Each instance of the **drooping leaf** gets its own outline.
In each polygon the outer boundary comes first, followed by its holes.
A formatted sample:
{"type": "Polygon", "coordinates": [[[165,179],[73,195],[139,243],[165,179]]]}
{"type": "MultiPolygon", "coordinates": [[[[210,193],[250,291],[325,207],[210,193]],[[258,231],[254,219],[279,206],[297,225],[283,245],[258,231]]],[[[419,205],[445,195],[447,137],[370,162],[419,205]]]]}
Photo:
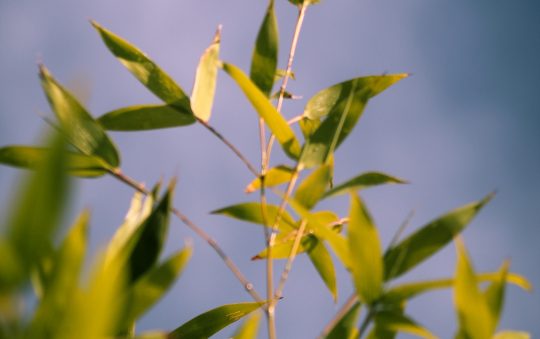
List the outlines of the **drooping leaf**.
{"type": "Polygon", "coordinates": [[[346,193],[353,190],[359,190],[369,188],[375,186],[394,183],[397,184],[403,184],[408,183],[401,179],[394,177],[388,175],[383,173],[377,172],[368,172],[359,175],[343,183],[336,186],[330,190],[325,193],[323,197],[325,198],[346,193]]]}
{"type": "Polygon", "coordinates": [[[360,313],[361,305],[360,303],[356,303],[335,325],[326,337],[326,339],[352,339],[358,337],[358,330],[357,325],[360,313]]]}
{"type": "Polygon", "coordinates": [[[395,75],[388,75],[357,78],[340,83],[321,91],[309,100],[304,111],[304,116],[310,119],[317,120],[323,117],[327,117],[309,138],[302,151],[300,163],[307,167],[313,167],[327,162],[328,158],[334,151],[352,131],[361,115],[368,100],[408,75],[404,74],[397,74],[395,75]]]}
{"type": "Polygon", "coordinates": [[[348,232],[348,240],[351,268],[353,279],[357,294],[363,303],[370,305],[380,297],[383,291],[383,275],[384,269],[382,255],[381,245],[377,230],[365,206],[356,193],[351,193],[351,202],[348,232]]]}
{"type": "Polygon", "coordinates": [[[494,339],[530,339],[531,337],[530,333],[519,331],[501,331],[496,334],[493,338],[494,339]]]}
{"type": "MultiPolygon", "coordinates": [[[[264,225],[264,221],[261,204],[257,202],[249,202],[229,206],[210,212],[213,214],[220,214],[244,221],[264,225]]],[[[280,223],[277,228],[282,231],[292,231],[296,226],[294,220],[287,211],[283,211],[280,223]]],[[[272,227],[272,225],[276,219],[279,211],[279,207],[275,205],[267,204],[266,209],[267,227],[272,227]]]]}
{"type": "MultiPolygon", "coordinates": [[[[267,172],[264,179],[264,183],[265,187],[273,187],[287,182],[291,179],[294,169],[285,165],[281,165],[276,167],[270,168],[267,172]]],[[[261,188],[261,178],[256,178],[246,187],[245,192],[247,193],[251,193],[261,188]]]]}
{"type": "Polygon", "coordinates": [[[269,98],[274,83],[277,65],[279,40],[277,22],[274,9],[274,0],[270,0],[264,19],[258,33],[253,53],[250,73],[250,77],[254,84],[269,98]]]}
{"type": "Polygon", "coordinates": [[[377,328],[381,331],[396,332],[400,332],[412,334],[424,338],[433,339],[437,337],[428,330],[422,326],[418,324],[413,320],[399,311],[384,311],[378,312],[375,316],[375,328],[377,328]]]}
{"type": "Polygon", "coordinates": [[[230,75],[236,82],[252,105],[259,115],[265,122],[280,144],[287,155],[293,159],[297,159],[300,154],[300,145],[292,129],[282,115],[276,109],[265,95],[238,67],[224,62],[223,67],[224,71],[230,75]]]}
{"type": "Polygon", "coordinates": [[[56,81],[45,67],[41,64],[40,69],[40,75],[42,86],[51,107],[61,125],[62,132],[66,135],[70,143],[82,153],[86,155],[97,156],[101,158],[112,167],[119,166],[120,161],[117,149],[104,130],[78,101],[63,87],[56,81]]]}
{"type": "Polygon", "coordinates": [[[332,176],[332,166],[329,164],[325,164],[315,170],[305,179],[302,182],[298,187],[294,196],[296,200],[309,210],[313,208],[322,197],[326,189],[329,187],[332,176]]]}
{"type": "Polygon", "coordinates": [[[337,284],[336,279],[336,275],[332,258],[326,247],[323,242],[317,239],[317,240],[313,246],[306,251],[308,255],[319,275],[330,292],[335,302],[337,301],[338,295],[337,284]]]}
{"type": "Polygon", "coordinates": [[[255,312],[244,320],[240,327],[237,330],[231,339],[257,339],[257,334],[258,334],[261,316],[261,312],[255,312]]]}
{"type": "Polygon", "coordinates": [[[495,328],[499,322],[500,317],[504,302],[506,283],[509,267],[509,262],[505,261],[499,271],[499,277],[490,284],[484,293],[484,297],[487,303],[488,308],[491,314],[491,317],[494,323],[495,328]]]}
{"type": "Polygon", "coordinates": [[[211,44],[205,51],[201,57],[199,63],[197,70],[191,98],[191,106],[195,116],[203,121],[208,122],[210,118],[213,104],[216,87],[219,63],[219,56],[221,33],[221,25],[217,31],[211,44]]]}
{"type": "Polygon", "coordinates": [[[446,246],[455,236],[461,232],[481,209],[486,204],[491,200],[494,194],[490,194],[480,201],[474,202],[454,210],[432,221],[397,244],[388,249],[384,256],[385,276],[385,280],[391,280],[405,273],[419,264],[446,246]]]}
{"type": "MultiPolygon", "coordinates": [[[[11,166],[23,168],[35,169],[44,159],[50,150],[42,147],[20,146],[7,146],[0,148],[0,163],[11,166]]],[[[105,174],[112,169],[105,161],[98,157],[72,152],[66,151],[67,159],[67,167],[69,174],[82,177],[97,177],[105,174]]]]}
{"type": "Polygon", "coordinates": [[[184,112],[179,112],[174,106],[164,105],[139,105],[121,108],[107,113],[99,117],[98,121],[105,129],[117,131],[138,131],[178,127],[193,124],[196,120],[192,114],[188,114],[184,112]]]}
{"type": "Polygon", "coordinates": [[[254,311],[262,306],[262,303],[251,302],[247,303],[230,304],[221,306],[206,312],[190,320],[170,333],[168,337],[170,339],[195,338],[207,338],[229,325],[239,320],[246,315],[254,311]]]}
{"type": "Polygon", "coordinates": [[[173,79],[136,47],[117,35],[104,28],[94,21],[90,22],[98,32],[108,48],[131,73],[147,88],[168,105],[173,107],[184,114],[193,114],[190,104],[190,99],[181,88],[175,83],[173,79]]]}

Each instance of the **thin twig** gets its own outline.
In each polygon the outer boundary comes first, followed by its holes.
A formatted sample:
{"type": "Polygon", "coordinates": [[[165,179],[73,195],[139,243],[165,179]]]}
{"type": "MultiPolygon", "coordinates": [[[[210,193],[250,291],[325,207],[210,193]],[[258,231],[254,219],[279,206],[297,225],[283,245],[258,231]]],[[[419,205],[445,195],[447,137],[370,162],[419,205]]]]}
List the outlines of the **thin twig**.
{"type": "Polygon", "coordinates": [[[356,293],[352,293],[345,303],[331,320],[325,327],[318,338],[321,339],[326,338],[327,336],[336,325],[350,310],[358,301],[358,296],[356,293]]]}
{"type": "Polygon", "coordinates": [[[287,280],[292,267],[293,262],[297,255],[301,240],[304,234],[305,229],[307,224],[307,220],[303,220],[298,230],[294,240],[293,246],[284,269],[282,273],[278,287],[273,297],[277,300],[281,299],[283,292],[284,287],[287,280]]]}
{"type": "Polygon", "coordinates": [[[367,329],[373,319],[374,315],[374,312],[371,308],[368,312],[368,313],[364,319],[359,329],[358,336],[359,339],[362,338],[363,335],[367,329]]]}

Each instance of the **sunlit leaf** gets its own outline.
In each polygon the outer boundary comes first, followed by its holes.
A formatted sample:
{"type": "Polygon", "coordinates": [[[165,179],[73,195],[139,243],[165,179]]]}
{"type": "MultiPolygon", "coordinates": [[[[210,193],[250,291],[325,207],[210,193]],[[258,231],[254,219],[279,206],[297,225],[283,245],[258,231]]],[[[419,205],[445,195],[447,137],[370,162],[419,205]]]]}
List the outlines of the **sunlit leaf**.
{"type": "Polygon", "coordinates": [[[253,83],[269,98],[272,89],[277,69],[277,65],[279,40],[277,22],[274,9],[274,0],[270,0],[264,19],[258,33],[253,53],[250,74],[253,83]]]}
{"type": "Polygon", "coordinates": [[[326,247],[323,242],[317,239],[315,243],[311,248],[307,249],[307,253],[316,270],[326,286],[329,290],[334,300],[337,301],[338,293],[337,288],[336,275],[332,258],[326,247]]]}
{"type": "Polygon", "coordinates": [[[484,293],[484,297],[487,303],[488,308],[491,314],[492,320],[496,328],[497,323],[498,324],[503,307],[504,302],[505,290],[509,267],[509,262],[505,261],[499,271],[499,275],[498,279],[494,280],[487,288],[484,293]]]}
{"type": "Polygon", "coordinates": [[[230,64],[224,63],[223,68],[236,82],[248,99],[261,118],[263,118],[265,122],[280,144],[288,156],[294,159],[298,158],[300,154],[300,145],[292,129],[282,115],[276,109],[265,95],[238,67],[230,64]]]}
{"type": "Polygon", "coordinates": [[[92,25],[98,31],[107,47],[132,74],[147,88],[168,105],[172,106],[184,114],[193,114],[191,109],[189,97],[185,93],[174,81],[171,77],[167,74],[141,51],[137,48],[122,38],[99,25],[96,21],[91,21],[92,25]]]}
{"type": "Polygon", "coordinates": [[[328,187],[329,187],[332,176],[332,166],[328,164],[325,164],[313,171],[308,177],[304,179],[298,187],[294,196],[296,200],[309,210],[313,208],[321,198],[328,187]]]}
{"type": "Polygon", "coordinates": [[[115,146],[109,138],[104,130],[78,101],[63,87],[56,81],[45,67],[41,64],[40,69],[40,75],[42,86],[52,109],[61,124],[62,131],[66,136],[71,144],[81,152],[86,155],[94,155],[101,158],[113,167],[117,167],[120,162],[119,156],[115,146]]]}
{"type": "Polygon", "coordinates": [[[486,204],[491,200],[494,194],[490,194],[480,201],[474,202],[454,210],[432,221],[389,249],[385,254],[384,258],[385,270],[385,280],[391,280],[405,273],[419,264],[446,246],[455,236],[461,232],[481,209],[486,204]]]}
{"type": "Polygon", "coordinates": [[[358,330],[357,325],[360,313],[361,305],[360,303],[356,303],[355,305],[351,307],[349,311],[342,317],[340,321],[335,324],[335,325],[326,337],[326,339],[352,339],[358,337],[358,330]]]}
{"type": "Polygon", "coordinates": [[[361,115],[368,100],[408,75],[405,74],[374,76],[353,79],[335,85],[321,91],[309,100],[304,111],[304,117],[315,120],[325,117],[325,119],[307,141],[302,151],[300,162],[306,167],[311,167],[325,163],[334,151],[352,131],[361,115]]]}
{"type": "MultiPolygon", "coordinates": [[[[232,218],[261,225],[265,224],[263,216],[261,204],[257,202],[249,202],[229,206],[210,212],[213,214],[221,214],[232,218]]],[[[284,211],[281,217],[281,221],[277,228],[282,231],[292,231],[296,226],[294,220],[287,211],[284,211]]],[[[271,227],[276,219],[279,211],[279,207],[275,205],[267,204],[266,209],[267,227],[271,227]]]]}
{"type": "Polygon", "coordinates": [[[221,27],[219,27],[210,46],[205,51],[201,57],[199,63],[197,70],[191,98],[191,106],[194,113],[198,118],[206,122],[210,119],[215,93],[217,80],[219,61],[219,56],[221,33],[221,27]]]}
{"type": "Polygon", "coordinates": [[[369,188],[375,186],[386,184],[403,184],[408,182],[401,179],[394,177],[388,175],[383,173],[377,172],[368,172],[359,175],[343,183],[336,186],[324,194],[324,198],[328,197],[342,194],[354,190],[359,190],[369,188]]]}
{"type": "MultiPolygon", "coordinates": [[[[276,167],[270,168],[266,173],[264,180],[265,187],[273,187],[287,182],[291,179],[294,169],[285,165],[281,165],[276,167]]],[[[251,193],[261,188],[261,178],[256,178],[246,187],[245,192],[247,193],[251,193]]]]}
{"type": "Polygon", "coordinates": [[[170,339],[193,338],[207,338],[229,325],[239,320],[246,315],[254,311],[263,305],[260,303],[253,302],[249,303],[243,303],[224,305],[206,312],[192,319],[170,333],[168,337],[170,339]]]}
{"type": "Polygon", "coordinates": [[[258,334],[261,317],[261,312],[255,312],[244,320],[243,322],[232,337],[232,339],[257,339],[257,334],[258,334]]]}
{"type": "Polygon", "coordinates": [[[193,115],[178,111],[175,107],[167,105],[139,105],[121,108],[107,113],[99,117],[98,121],[106,130],[125,131],[136,131],[169,128],[193,124],[196,121],[193,115]]]}
{"type": "Polygon", "coordinates": [[[493,339],[530,339],[531,337],[530,333],[519,331],[501,331],[494,335],[493,339]]]}
{"type": "Polygon", "coordinates": [[[383,290],[383,273],[384,269],[382,257],[382,251],[380,241],[377,230],[365,206],[356,193],[351,193],[351,202],[348,231],[348,241],[352,274],[356,291],[361,301],[366,304],[370,305],[379,298],[383,290]]]}
{"type": "Polygon", "coordinates": [[[405,315],[397,311],[384,311],[378,312],[375,316],[375,327],[379,328],[380,330],[392,332],[400,332],[412,334],[420,337],[425,338],[432,339],[437,337],[430,332],[430,331],[418,324],[416,322],[405,315]]]}

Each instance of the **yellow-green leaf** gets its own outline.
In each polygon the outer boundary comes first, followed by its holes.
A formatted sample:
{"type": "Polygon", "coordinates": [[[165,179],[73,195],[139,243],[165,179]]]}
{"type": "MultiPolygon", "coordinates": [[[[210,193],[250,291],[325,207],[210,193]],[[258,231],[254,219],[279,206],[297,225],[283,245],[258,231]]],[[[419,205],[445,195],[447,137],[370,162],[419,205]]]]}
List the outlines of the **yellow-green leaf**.
{"type": "Polygon", "coordinates": [[[369,188],[375,186],[386,184],[403,184],[408,183],[401,179],[394,177],[388,175],[383,173],[377,172],[368,172],[359,175],[343,183],[336,186],[330,190],[325,193],[323,197],[325,198],[346,193],[353,190],[359,190],[369,188]]]}
{"type": "Polygon", "coordinates": [[[335,302],[337,301],[338,295],[337,284],[336,279],[336,275],[332,258],[326,247],[323,242],[316,239],[313,246],[311,248],[307,249],[307,253],[312,263],[326,286],[330,292],[335,302]]]}
{"type": "Polygon", "coordinates": [[[418,324],[413,320],[402,313],[398,311],[383,311],[379,312],[375,315],[375,327],[380,329],[380,330],[392,332],[400,332],[412,334],[424,338],[431,339],[438,338],[428,330],[422,326],[418,324]]]}
{"type": "Polygon", "coordinates": [[[107,130],[124,131],[135,131],[171,128],[193,124],[196,120],[192,114],[177,110],[174,106],[166,105],[138,105],[121,108],[107,113],[98,118],[98,122],[107,130]]]}
{"type": "MultiPolygon", "coordinates": [[[[281,165],[276,167],[270,168],[267,172],[264,179],[264,183],[265,187],[273,187],[287,182],[291,179],[294,169],[285,165],[281,165]]],[[[256,178],[246,187],[245,192],[247,193],[251,193],[261,188],[261,178],[256,178]]]]}
{"type": "Polygon", "coordinates": [[[496,280],[492,281],[485,291],[484,294],[495,328],[499,322],[500,316],[503,308],[505,292],[507,278],[508,274],[509,266],[509,261],[505,261],[501,267],[498,273],[498,277],[496,280]]]}
{"type": "MultiPolygon", "coordinates": [[[[213,214],[220,214],[244,221],[258,224],[265,225],[265,221],[263,217],[262,206],[259,202],[249,202],[229,206],[210,212],[213,214]]],[[[278,229],[282,231],[290,231],[296,228],[294,220],[287,211],[284,211],[281,217],[280,225],[278,225],[278,229]]],[[[276,205],[266,204],[266,226],[271,227],[276,219],[280,208],[276,205]]]]}
{"type": "Polygon", "coordinates": [[[306,178],[302,182],[298,187],[294,196],[296,200],[309,210],[313,208],[322,197],[327,188],[329,187],[332,176],[332,166],[329,164],[324,164],[315,170],[306,178]]]}
{"type": "Polygon", "coordinates": [[[255,312],[250,316],[245,319],[242,324],[237,330],[231,339],[257,339],[257,334],[258,334],[261,316],[261,312],[255,312]]]}
{"type": "Polygon", "coordinates": [[[358,301],[350,309],[341,319],[339,322],[337,322],[325,338],[328,339],[352,339],[358,337],[358,329],[357,325],[360,313],[361,305],[358,301]]]}

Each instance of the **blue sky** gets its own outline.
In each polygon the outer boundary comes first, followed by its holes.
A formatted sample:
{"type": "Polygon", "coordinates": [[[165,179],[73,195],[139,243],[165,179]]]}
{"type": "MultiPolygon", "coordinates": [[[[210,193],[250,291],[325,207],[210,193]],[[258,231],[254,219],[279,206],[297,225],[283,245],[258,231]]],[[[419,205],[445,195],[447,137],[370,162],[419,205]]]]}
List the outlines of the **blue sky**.
{"type": "MultiPolygon", "coordinates": [[[[411,180],[411,185],[384,187],[363,194],[386,243],[410,210],[416,211],[411,230],[450,209],[477,199],[496,189],[498,197],[484,209],[464,235],[477,270],[495,270],[504,259],[511,258],[513,271],[526,275],[537,288],[540,284],[540,273],[535,262],[540,257],[538,212],[540,208],[540,143],[537,81],[540,77],[540,3],[532,0],[518,1],[376,1],[326,1],[308,10],[294,68],[297,80],[291,83],[290,90],[306,99],[329,85],[360,75],[407,72],[414,75],[372,100],[354,133],[337,152],[336,182],[342,181],[365,170],[378,170],[411,180]]],[[[0,145],[37,143],[45,125],[38,115],[49,110],[38,83],[36,61],[42,60],[60,81],[88,96],[87,106],[95,116],[122,106],[158,102],[109,54],[87,21],[92,18],[139,46],[189,91],[199,57],[210,41],[217,25],[223,23],[222,58],[248,70],[255,36],[266,6],[266,1],[231,0],[226,2],[205,0],[115,1],[74,2],[65,0],[33,1],[0,0],[0,145]]],[[[264,264],[248,261],[263,245],[261,229],[208,214],[209,210],[256,198],[243,194],[244,185],[252,179],[242,164],[202,127],[193,127],[129,134],[112,134],[122,153],[124,172],[151,185],[161,178],[180,177],[175,203],[218,240],[262,291],[264,264]]],[[[140,329],[174,327],[202,311],[224,303],[249,299],[213,252],[176,220],[172,221],[169,252],[181,246],[186,238],[194,238],[195,257],[171,295],[141,322],[140,329]]],[[[278,325],[281,337],[313,338],[337,308],[305,258],[299,258],[285,291],[285,298],[278,308],[278,325]]],[[[122,221],[132,191],[111,179],[79,180],[72,205],[72,214],[89,205],[93,214],[92,244],[96,250],[122,221]]],[[[256,115],[231,80],[221,73],[211,123],[234,142],[254,163],[259,159],[256,115]]],[[[450,293],[437,293],[410,303],[410,313],[444,339],[451,336],[455,325],[450,293]]],[[[510,287],[502,327],[527,330],[540,336],[540,298],[510,287]]],[[[455,269],[452,246],[404,279],[448,276],[455,269]]],[[[276,1],[281,39],[280,65],[284,67],[297,11],[284,0],[276,1]]],[[[21,172],[3,166],[0,170],[0,205],[6,207],[21,172]]],[[[302,112],[304,101],[285,104],[284,114],[289,118],[302,112]]],[[[351,283],[344,272],[340,272],[341,303],[351,290],[351,283]]],[[[349,201],[344,198],[328,205],[345,215],[349,201]]],[[[275,151],[274,164],[287,160],[275,151]]]]}

